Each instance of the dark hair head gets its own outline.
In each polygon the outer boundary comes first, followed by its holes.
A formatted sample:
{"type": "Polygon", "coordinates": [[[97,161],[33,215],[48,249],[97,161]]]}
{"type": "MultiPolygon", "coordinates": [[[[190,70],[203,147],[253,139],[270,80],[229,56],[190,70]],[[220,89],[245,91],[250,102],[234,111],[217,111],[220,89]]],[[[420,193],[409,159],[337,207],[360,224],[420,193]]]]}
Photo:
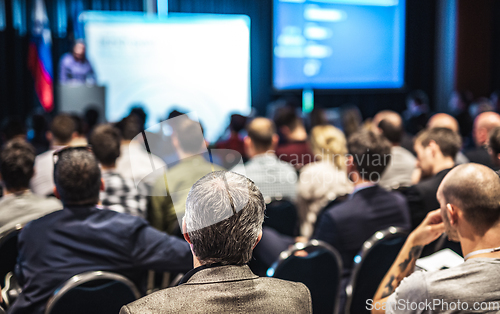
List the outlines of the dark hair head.
{"type": "Polygon", "coordinates": [[[402,124],[396,125],[392,123],[388,120],[386,119],[382,119],[378,125],[378,128],[382,131],[382,135],[388,139],[392,144],[396,144],[400,143],[403,135],[403,128],[402,124]]]}
{"type": "Polygon", "coordinates": [[[83,135],[84,133],[84,124],[83,120],[80,116],[76,114],[72,114],[71,116],[75,123],[76,131],[78,134],[79,135],[83,135]]]}
{"type": "Polygon", "coordinates": [[[121,121],[115,124],[115,127],[120,131],[122,139],[129,141],[131,140],[141,132],[141,128],[140,121],[136,116],[131,115],[122,119],[121,121]]]}
{"type": "Polygon", "coordinates": [[[500,219],[500,179],[497,173],[485,166],[473,163],[468,163],[456,167],[449,172],[443,180],[439,188],[438,193],[442,193],[445,202],[457,206],[463,211],[465,219],[480,233],[484,234],[490,227],[498,223],[500,219]]]}
{"type": "Polygon", "coordinates": [[[99,114],[100,116],[98,109],[94,107],[90,107],[85,110],[84,117],[85,121],[90,129],[91,129],[97,124],[99,119],[99,114]]]}
{"type": "Polygon", "coordinates": [[[298,117],[295,108],[288,106],[284,107],[282,107],[277,109],[275,112],[274,117],[273,119],[277,129],[280,129],[285,126],[288,127],[292,132],[298,126],[302,123],[301,119],[298,117]]]}
{"type": "Polygon", "coordinates": [[[74,133],[77,132],[77,126],[74,119],[70,115],[64,114],[60,114],[53,119],[51,125],[50,130],[55,140],[61,144],[65,144],[70,142],[74,133]]]}
{"type": "Polygon", "coordinates": [[[202,264],[217,263],[239,265],[245,264],[251,259],[253,248],[261,231],[264,217],[265,204],[262,194],[254,183],[246,177],[232,172],[216,171],[206,175],[195,183],[189,192],[186,204],[185,222],[194,253],[202,264]]]}
{"type": "Polygon", "coordinates": [[[232,115],[231,116],[230,125],[230,129],[235,132],[238,133],[244,129],[246,129],[245,128],[247,121],[247,117],[243,116],[239,114],[234,114],[232,115]]]}
{"type": "Polygon", "coordinates": [[[116,160],[120,155],[120,142],[121,144],[120,132],[116,128],[111,125],[107,124],[108,125],[101,125],[95,128],[90,137],[90,143],[92,147],[94,153],[100,163],[105,166],[111,166],[115,164],[116,160]]]}
{"type": "Polygon", "coordinates": [[[453,131],[447,128],[432,128],[421,131],[417,136],[415,142],[420,143],[423,147],[427,147],[432,140],[438,145],[443,156],[448,157],[455,158],[457,153],[459,152],[462,145],[462,141],[460,135],[453,131]]]}
{"type": "Polygon", "coordinates": [[[28,143],[22,140],[12,140],[7,143],[0,155],[0,172],[4,183],[7,190],[12,191],[16,191],[28,189],[30,180],[34,173],[34,163],[36,155],[34,147],[28,143]]]}
{"type": "Polygon", "coordinates": [[[64,205],[94,205],[98,203],[101,183],[101,174],[97,159],[92,152],[81,147],[70,147],[59,154],[57,163],[54,168],[54,181],[61,200],[64,205]]]}
{"type": "Polygon", "coordinates": [[[139,118],[139,122],[140,124],[141,130],[143,130],[146,122],[147,120],[147,115],[142,105],[137,105],[131,108],[130,115],[133,115],[139,118]]]}
{"type": "Polygon", "coordinates": [[[12,117],[10,118],[9,118],[5,121],[2,129],[2,133],[4,134],[6,140],[10,140],[15,138],[16,137],[21,136],[25,136],[26,134],[26,125],[24,121],[20,118],[18,117],[12,117]]]}
{"type": "Polygon", "coordinates": [[[499,154],[500,154],[500,127],[495,127],[490,133],[489,141],[489,145],[495,156],[499,154]]]}
{"type": "Polygon", "coordinates": [[[348,152],[353,158],[353,162],[361,176],[365,180],[377,181],[385,169],[389,165],[391,158],[391,144],[385,137],[368,130],[363,129],[353,134],[349,139],[347,144],[348,152]],[[376,175],[376,178],[371,175],[376,175]]]}
{"type": "Polygon", "coordinates": [[[190,120],[182,121],[175,132],[180,148],[186,153],[195,154],[200,153],[204,143],[203,130],[200,123],[190,120]]]}
{"type": "Polygon", "coordinates": [[[266,151],[270,149],[272,145],[273,141],[273,137],[276,132],[274,125],[272,121],[266,118],[255,118],[248,126],[247,131],[248,135],[256,149],[260,151],[266,151]]]}

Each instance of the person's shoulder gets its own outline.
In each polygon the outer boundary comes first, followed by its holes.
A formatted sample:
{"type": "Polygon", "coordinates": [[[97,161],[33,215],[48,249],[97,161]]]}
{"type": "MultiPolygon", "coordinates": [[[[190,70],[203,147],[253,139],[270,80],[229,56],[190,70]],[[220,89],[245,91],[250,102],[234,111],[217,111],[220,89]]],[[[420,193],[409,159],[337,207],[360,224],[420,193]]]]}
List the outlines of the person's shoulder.
{"type": "Polygon", "coordinates": [[[60,60],[61,64],[67,64],[67,63],[72,61],[72,54],[68,52],[69,53],[66,53],[62,55],[60,60]]]}
{"type": "Polygon", "coordinates": [[[181,299],[189,300],[192,296],[186,297],[185,285],[168,288],[155,292],[139,299],[123,307],[120,313],[135,314],[171,313],[177,313],[178,307],[178,300],[181,299]]]}
{"type": "Polygon", "coordinates": [[[268,286],[270,290],[274,289],[282,293],[291,294],[298,296],[296,297],[306,298],[306,299],[310,297],[310,293],[308,288],[302,283],[289,281],[276,278],[262,277],[255,279],[264,285],[268,286]]]}

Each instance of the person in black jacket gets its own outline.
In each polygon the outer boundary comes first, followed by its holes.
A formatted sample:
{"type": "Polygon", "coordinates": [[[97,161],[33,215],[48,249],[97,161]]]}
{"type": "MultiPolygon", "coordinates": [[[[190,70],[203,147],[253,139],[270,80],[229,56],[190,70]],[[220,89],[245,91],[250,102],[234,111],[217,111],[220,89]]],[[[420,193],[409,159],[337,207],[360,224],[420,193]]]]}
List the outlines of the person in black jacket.
{"type": "Polygon", "coordinates": [[[407,189],[403,192],[406,197],[410,210],[412,223],[412,229],[416,228],[430,211],[439,208],[439,204],[436,197],[436,193],[441,182],[445,176],[455,165],[455,157],[461,147],[461,138],[457,133],[447,128],[431,128],[423,131],[419,133],[415,141],[414,147],[417,154],[417,166],[420,170],[422,175],[425,179],[407,189]]]}

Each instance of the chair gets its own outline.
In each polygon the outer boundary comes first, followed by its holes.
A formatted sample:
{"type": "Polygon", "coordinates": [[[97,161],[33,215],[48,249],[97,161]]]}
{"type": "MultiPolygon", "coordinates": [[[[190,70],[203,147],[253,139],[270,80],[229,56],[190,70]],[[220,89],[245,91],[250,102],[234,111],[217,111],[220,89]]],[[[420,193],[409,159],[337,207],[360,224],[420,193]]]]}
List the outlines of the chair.
{"type": "Polygon", "coordinates": [[[45,314],[65,314],[69,313],[76,314],[89,314],[87,313],[99,314],[118,313],[122,306],[134,301],[140,297],[139,291],[131,281],[120,275],[113,273],[101,271],[92,271],[73,276],[54,292],[53,296],[49,300],[46,307],[45,314]]]}
{"type": "Polygon", "coordinates": [[[408,232],[401,228],[391,227],[385,230],[376,232],[370,239],[365,242],[359,254],[354,259],[354,268],[348,285],[346,289],[346,299],[345,314],[351,313],[355,314],[370,313],[366,308],[366,300],[373,298],[380,283],[395,260],[408,236],[408,232]]]}
{"type": "Polygon", "coordinates": [[[17,261],[18,253],[18,249],[17,244],[18,240],[18,236],[24,225],[18,223],[15,227],[0,234],[0,271],[1,287],[3,288],[5,284],[4,280],[6,275],[10,272],[14,271],[15,266],[17,261]]]}
{"type": "Polygon", "coordinates": [[[286,199],[277,198],[273,198],[266,201],[266,216],[264,220],[264,225],[273,228],[281,234],[294,237],[298,235],[298,218],[297,209],[295,205],[290,201],[286,199]]]}
{"type": "Polygon", "coordinates": [[[281,253],[280,258],[268,271],[266,275],[281,279],[304,283],[309,289],[311,293],[313,313],[338,313],[339,298],[341,289],[342,263],[339,253],[333,248],[324,242],[316,240],[311,240],[307,244],[297,243],[290,249],[281,253]],[[308,253],[307,256],[296,256],[295,253],[303,250],[308,253]]]}

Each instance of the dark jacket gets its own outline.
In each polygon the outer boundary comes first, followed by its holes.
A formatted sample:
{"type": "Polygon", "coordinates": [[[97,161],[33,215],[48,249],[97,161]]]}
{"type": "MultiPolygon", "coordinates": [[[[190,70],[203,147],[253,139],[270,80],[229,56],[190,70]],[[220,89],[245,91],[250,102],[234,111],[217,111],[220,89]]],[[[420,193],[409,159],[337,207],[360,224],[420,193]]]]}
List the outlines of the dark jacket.
{"type": "Polygon", "coordinates": [[[15,273],[23,289],[22,292],[8,313],[23,313],[36,314],[43,313],[46,303],[55,290],[74,275],[89,271],[105,271],[116,272],[126,276],[137,283],[141,280],[144,271],[150,269],[161,271],[184,272],[192,268],[192,257],[189,246],[186,242],[158,231],[152,227],[143,219],[125,214],[92,206],[88,207],[72,207],[57,211],[30,223],[21,231],[18,244],[19,255],[15,273]]]}
{"type": "Polygon", "coordinates": [[[408,208],[404,198],[399,192],[390,192],[377,185],[356,191],[349,199],[344,202],[327,209],[320,217],[315,229],[314,238],[328,243],[338,250],[341,255],[344,268],[344,275],[348,276],[351,272],[355,255],[361,250],[363,243],[378,231],[388,228],[392,226],[405,228],[409,230],[410,226],[410,218],[408,208]]]}

